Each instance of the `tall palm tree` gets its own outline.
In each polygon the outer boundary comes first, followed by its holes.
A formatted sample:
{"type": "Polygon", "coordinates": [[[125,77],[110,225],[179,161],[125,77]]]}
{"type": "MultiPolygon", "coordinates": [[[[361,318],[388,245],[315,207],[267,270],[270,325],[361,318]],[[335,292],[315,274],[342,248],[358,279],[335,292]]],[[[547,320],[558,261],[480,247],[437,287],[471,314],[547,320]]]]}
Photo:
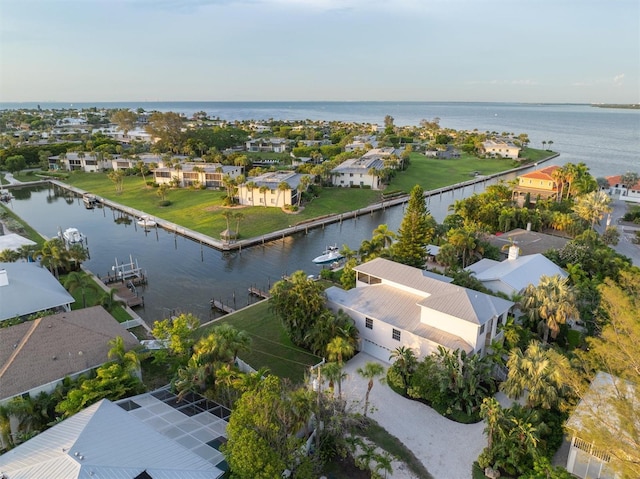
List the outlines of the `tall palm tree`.
{"type": "Polygon", "coordinates": [[[104,307],[108,312],[112,312],[117,306],[126,306],[125,302],[116,298],[117,289],[111,288],[108,292],[104,292],[100,300],[100,305],[104,307]]]}
{"type": "Polygon", "coordinates": [[[267,191],[270,191],[269,187],[265,185],[263,185],[259,187],[260,194],[261,193],[263,196],[263,203],[264,207],[267,207],[267,200],[266,195],[267,191]]]}
{"type": "Polygon", "coordinates": [[[544,342],[548,343],[549,333],[554,340],[557,336],[561,324],[565,324],[567,319],[574,317],[578,317],[579,313],[576,306],[576,298],[574,290],[568,283],[568,279],[559,275],[549,276],[542,275],[537,286],[529,285],[523,293],[523,307],[532,321],[539,320],[544,332],[544,342]]]}
{"type": "Polygon", "coordinates": [[[611,198],[603,191],[593,191],[577,198],[573,209],[575,214],[590,224],[592,230],[594,229],[596,221],[600,221],[604,216],[604,214],[612,211],[612,207],[610,206],[611,198]]]}
{"type": "Polygon", "coordinates": [[[246,183],[247,195],[251,194],[252,207],[253,206],[255,206],[255,202],[254,189],[258,188],[257,184],[253,181],[250,181],[246,183]]]}
{"type": "Polygon", "coordinates": [[[276,202],[276,206],[279,205],[279,199],[281,194],[291,189],[290,185],[285,181],[281,181],[283,182],[278,183],[277,188],[278,193],[276,202]]]}
{"type": "Polygon", "coordinates": [[[236,238],[240,237],[239,236],[239,227],[240,221],[244,218],[244,214],[240,212],[236,212],[234,215],[235,221],[236,219],[236,231],[235,229],[236,238]]]}
{"type": "Polygon", "coordinates": [[[57,238],[52,239],[47,241],[42,245],[41,249],[35,252],[35,256],[40,257],[40,264],[50,270],[52,274],[59,278],[59,273],[61,269],[68,270],[70,262],[69,253],[61,239],[57,238]]]}
{"type": "Polygon", "coordinates": [[[342,364],[338,362],[328,362],[322,366],[321,374],[328,380],[330,385],[337,384],[338,392],[338,397],[341,401],[342,397],[342,382],[348,375],[344,372],[342,364]]]}
{"type": "Polygon", "coordinates": [[[558,405],[562,398],[564,387],[564,378],[570,369],[568,358],[552,350],[544,348],[542,344],[537,341],[532,341],[527,348],[524,353],[518,348],[512,349],[507,362],[507,367],[509,371],[507,378],[500,386],[501,390],[509,397],[513,399],[518,399],[527,391],[527,403],[529,407],[541,407],[545,409],[549,409],[558,405]]]}
{"type": "Polygon", "coordinates": [[[368,380],[367,390],[365,395],[364,416],[366,418],[369,406],[369,396],[374,384],[374,379],[380,376],[384,373],[384,369],[382,365],[378,363],[374,362],[367,362],[364,367],[358,368],[356,372],[364,378],[368,380]]]}

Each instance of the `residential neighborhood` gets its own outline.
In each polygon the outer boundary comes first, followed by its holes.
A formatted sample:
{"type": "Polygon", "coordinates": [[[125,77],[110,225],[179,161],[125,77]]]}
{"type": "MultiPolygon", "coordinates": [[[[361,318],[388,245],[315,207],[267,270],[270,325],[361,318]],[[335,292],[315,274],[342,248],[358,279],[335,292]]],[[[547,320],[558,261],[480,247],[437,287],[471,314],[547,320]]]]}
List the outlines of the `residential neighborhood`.
{"type": "Polygon", "coordinates": [[[584,163],[555,164],[557,153],[528,148],[526,135],[444,129],[434,120],[417,127],[399,127],[389,115],[383,125],[302,121],[220,121],[202,112],[192,115],[122,110],[83,112],[74,117],[42,110],[28,113],[41,119],[52,118],[50,131],[31,134],[28,125],[7,120],[0,166],[12,181],[6,207],[1,205],[0,266],[0,344],[10,345],[0,355],[0,472],[9,478],[45,477],[39,471],[54,469],[66,477],[338,477],[447,477],[523,477],[535,469],[551,477],[632,477],[636,470],[637,376],[625,352],[636,340],[638,263],[615,249],[619,242],[636,249],[638,175],[631,171],[602,181],[593,177],[584,163]],[[102,216],[126,223],[128,211],[145,236],[171,223],[176,251],[178,228],[184,240],[201,242],[208,236],[229,268],[241,260],[243,241],[262,243],[265,270],[271,268],[265,233],[279,239],[278,248],[288,248],[302,231],[342,222],[356,201],[384,214],[386,199],[403,211],[398,229],[381,223],[359,244],[327,246],[317,274],[279,270],[264,291],[248,277],[249,295],[262,298],[254,303],[226,305],[212,297],[210,318],[199,318],[184,307],[149,323],[126,301],[148,286],[142,277],[125,278],[118,262],[105,277],[88,270],[89,250],[32,232],[10,206],[31,181],[73,193],[102,216]],[[447,188],[472,184],[475,192],[451,202],[445,219],[437,221],[428,208],[429,191],[420,186],[443,171],[447,188]],[[612,416],[608,434],[589,416],[612,416]],[[615,201],[626,201],[624,215],[611,220],[615,201]],[[491,166],[497,182],[486,184],[480,170],[491,166]],[[610,385],[628,392],[608,402],[610,385]],[[509,182],[498,180],[508,170],[517,178],[509,182]],[[623,339],[612,333],[617,328],[630,332],[623,339]],[[404,447],[389,447],[394,436],[404,447]],[[187,202],[197,210],[178,210],[187,202]]]}

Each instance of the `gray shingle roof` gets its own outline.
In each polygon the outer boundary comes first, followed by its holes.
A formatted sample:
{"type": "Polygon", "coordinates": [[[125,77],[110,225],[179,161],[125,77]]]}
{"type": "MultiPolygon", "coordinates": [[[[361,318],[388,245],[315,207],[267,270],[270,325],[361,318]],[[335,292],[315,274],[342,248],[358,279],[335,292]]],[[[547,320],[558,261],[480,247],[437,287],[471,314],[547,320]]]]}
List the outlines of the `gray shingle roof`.
{"type": "Polygon", "coordinates": [[[98,366],[106,362],[109,349],[108,341],[120,335],[123,339],[127,350],[139,344],[131,334],[100,306],[89,308],[48,316],[6,328],[0,328],[0,395],[0,399],[15,396],[39,386],[63,378],[68,375],[98,366]]]}

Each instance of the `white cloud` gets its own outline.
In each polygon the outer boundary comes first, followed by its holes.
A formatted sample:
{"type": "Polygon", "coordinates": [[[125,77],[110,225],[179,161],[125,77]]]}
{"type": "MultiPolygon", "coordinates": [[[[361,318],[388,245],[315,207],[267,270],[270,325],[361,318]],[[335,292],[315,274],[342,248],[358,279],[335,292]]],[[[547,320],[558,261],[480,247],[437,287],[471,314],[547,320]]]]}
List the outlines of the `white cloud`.
{"type": "Polygon", "coordinates": [[[624,79],[625,73],[617,75],[613,78],[613,81],[614,85],[618,86],[622,86],[624,82],[624,79]]]}

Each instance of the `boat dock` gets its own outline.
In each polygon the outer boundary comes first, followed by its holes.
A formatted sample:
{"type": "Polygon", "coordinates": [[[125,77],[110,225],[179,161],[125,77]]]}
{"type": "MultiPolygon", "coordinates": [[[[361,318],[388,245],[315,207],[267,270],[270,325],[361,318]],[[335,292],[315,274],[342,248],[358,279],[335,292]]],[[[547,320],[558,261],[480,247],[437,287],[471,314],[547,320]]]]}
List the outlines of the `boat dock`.
{"type": "Polygon", "coordinates": [[[248,290],[249,294],[253,296],[259,297],[264,299],[268,299],[272,296],[269,293],[269,292],[261,290],[255,287],[249,287],[248,290]]]}
{"type": "Polygon", "coordinates": [[[138,295],[137,291],[134,284],[131,282],[121,285],[116,288],[117,292],[115,294],[121,300],[126,303],[127,306],[131,307],[142,306],[144,307],[144,297],[138,295]]]}
{"type": "Polygon", "coordinates": [[[223,302],[213,299],[209,302],[211,303],[211,308],[219,311],[225,314],[227,314],[235,312],[235,309],[230,307],[231,306],[225,305],[223,302]]]}
{"type": "MultiPolygon", "coordinates": [[[[165,220],[161,218],[155,218],[157,226],[175,234],[180,235],[199,243],[221,251],[237,251],[241,252],[243,248],[254,246],[277,240],[300,233],[307,234],[310,229],[321,228],[328,224],[341,223],[345,220],[355,219],[359,217],[392,207],[408,203],[410,197],[409,193],[398,196],[394,196],[360,209],[339,214],[333,214],[298,223],[281,230],[269,233],[256,237],[234,241],[221,240],[165,220]]],[[[502,177],[508,174],[533,167],[531,163],[502,172],[484,176],[477,176],[467,181],[424,192],[425,198],[430,198],[465,187],[486,182],[492,179],[502,177]]],[[[101,197],[95,197],[104,206],[123,212],[135,218],[139,218],[146,215],[146,212],[131,208],[101,197]]],[[[73,192],[80,197],[88,192],[50,178],[49,182],[54,185],[73,192]]],[[[535,164],[548,161],[558,156],[558,154],[554,154],[535,164]]]]}

